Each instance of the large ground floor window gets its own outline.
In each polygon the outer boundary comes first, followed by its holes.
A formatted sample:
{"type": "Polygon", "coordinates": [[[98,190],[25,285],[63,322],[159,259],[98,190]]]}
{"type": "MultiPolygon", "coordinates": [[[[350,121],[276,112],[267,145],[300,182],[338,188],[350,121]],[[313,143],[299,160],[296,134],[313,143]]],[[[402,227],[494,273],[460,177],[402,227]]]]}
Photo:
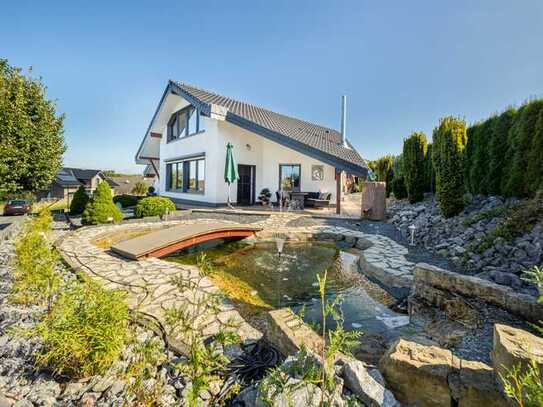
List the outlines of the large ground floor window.
{"type": "Polygon", "coordinates": [[[279,190],[299,192],[300,190],[301,167],[300,164],[279,164],[279,190]]]}
{"type": "Polygon", "coordinates": [[[166,164],[166,190],[174,192],[203,193],[205,190],[205,158],[198,158],[176,162],[166,164]]]}

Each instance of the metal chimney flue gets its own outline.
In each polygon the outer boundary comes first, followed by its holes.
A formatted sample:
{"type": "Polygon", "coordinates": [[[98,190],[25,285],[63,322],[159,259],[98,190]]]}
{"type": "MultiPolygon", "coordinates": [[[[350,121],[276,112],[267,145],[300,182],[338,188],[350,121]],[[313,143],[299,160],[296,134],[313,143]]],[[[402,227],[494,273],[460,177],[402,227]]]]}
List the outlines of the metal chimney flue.
{"type": "Polygon", "coordinates": [[[341,102],[341,128],[342,144],[343,146],[348,148],[348,145],[346,137],[346,126],[347,104],[347,99],[346,95],[342,95],[341,102]]]}

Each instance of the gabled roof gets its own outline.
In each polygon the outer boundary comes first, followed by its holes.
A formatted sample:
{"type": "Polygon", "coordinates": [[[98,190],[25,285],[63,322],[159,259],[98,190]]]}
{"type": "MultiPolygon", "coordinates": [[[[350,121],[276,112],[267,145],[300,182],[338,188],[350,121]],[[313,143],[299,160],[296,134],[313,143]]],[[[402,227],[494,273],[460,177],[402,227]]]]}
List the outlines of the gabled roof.
{"type": "Polygon", "coordinates": [[[66,167],[62,170],[70,171],[72,172],[75,177],[75,178],[83,180],[89,180],[102,172],[99,170],[92,169],[88,169],[72,168],[66,167]]]}
{"type": "MultiPolygon", "coordinates": [[[[358,152],[348,143],[349,147],[343,146],[341,134],[336,130],[298,119],[274,112],[264,108],[217,94],[182,82],[170,80],[161,103],[169,93],[177,94],[199,108],[202,114],[207,116],[218,115],[223,116],[225,120],[274,141],[351,173],[366,176],[368,169],[367,165],[358,152]]],[[[146,135],[148,135],[153,122],[159,110],[159,106],[146,135]]]]}
{"type": "Polygon", "coordinates": [[[55,179],[55,183],[62,187],[68,188],[69,187],[77,187],[81,185],[81,183],[75,176],[72,169],[66,168],[61,168],[55,179]]]}
{"type": "Polygon", "coordinates": [[[60,186],[65,188],[72,187],[78,187],[83,184],[90,180],[97,175],[101,175],[111,187],[119,186],[116,182],[109,178],[104,176],[100,170],[64,167],[59,170],[54,182],[60,186]]]}

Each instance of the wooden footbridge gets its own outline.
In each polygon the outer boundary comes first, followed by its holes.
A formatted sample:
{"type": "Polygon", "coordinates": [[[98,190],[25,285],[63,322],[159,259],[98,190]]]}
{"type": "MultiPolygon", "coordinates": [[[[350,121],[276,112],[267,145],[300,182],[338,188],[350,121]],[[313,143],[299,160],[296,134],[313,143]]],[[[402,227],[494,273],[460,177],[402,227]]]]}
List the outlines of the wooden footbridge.
{"type": "Polygon", "coordinates": [[[195,224],[174,226],[121,242],[116,244],[111,247],[112,251],[124,257],[131,259],[139,259],[145,257],[161,257],[190,246],[210,240],[225,238],[243,238],[251,236],[262,229],[248,225],[236,224],[228,225],[216,223],[210,224],[195,224]]]}

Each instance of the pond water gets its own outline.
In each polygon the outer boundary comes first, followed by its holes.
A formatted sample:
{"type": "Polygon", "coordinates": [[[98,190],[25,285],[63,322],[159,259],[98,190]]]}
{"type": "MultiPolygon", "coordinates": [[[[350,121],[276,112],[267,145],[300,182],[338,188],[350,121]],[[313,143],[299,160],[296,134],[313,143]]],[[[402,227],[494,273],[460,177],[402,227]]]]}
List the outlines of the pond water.
{"type": "MultiPolygon", "coordinates": [[[[280,256],[275,242],[253,242],[245,240],[234,242],[216,241],[204,243],[181,251],[167,257],[166,260],[187,264],[197,264],[203,252],[207,261],[222,273],[242,282],[249,287],[250,295],[256,296],[268,306],[272,308],[289,307],[298,313],[303,312],[304,321],[315,324],[321,321],[321,305],[317,275],[322,275],[327,269],[327,278],[326,295],[328,300],[334,300],[337,296],[341,297],[340,309],[344,319],[343,327],[347,330],[359,330],[388,336],[408,322],[408,317],[394,312],[371,296],[359,283],[361,277],[357,271],[353,271],[352,259],[334,243],[316,242],[285,242],[280,256]]],[[[334,321],[330,320],[327,324],[334,327],[334,321]]]]}

